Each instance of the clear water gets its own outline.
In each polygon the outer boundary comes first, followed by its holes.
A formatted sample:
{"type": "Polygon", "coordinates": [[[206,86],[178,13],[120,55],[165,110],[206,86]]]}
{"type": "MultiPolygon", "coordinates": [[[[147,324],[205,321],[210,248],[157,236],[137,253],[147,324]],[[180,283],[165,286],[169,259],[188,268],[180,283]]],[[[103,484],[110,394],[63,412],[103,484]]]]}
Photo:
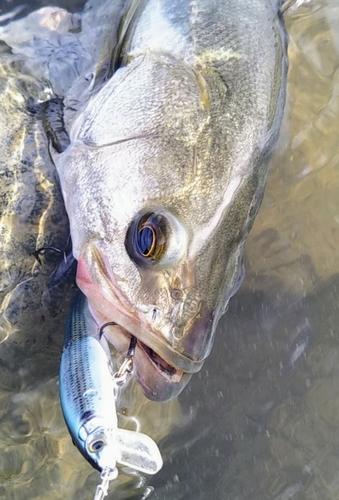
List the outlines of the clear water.
{"type": "MultiPolygon", "coordinates": [[[[125,396],[122,424],[133,427],[131,416],[138,415],[143,429],[158,441],[165,460],[163,470],[156,476],[145,480],[139,475],[121,474],[107,497],[113,499],[202,500],[209,496],[218,500],[339,500],[339,310],[338,301],[339,279],[339,19],[338,0],[313,0],[287,12],[285,17],[290,39],[289,53],[290,63],[287,106],[281,139],[274,159],[263,204],[246,246],[247,272],[245,281],[220,323],[215,346],[201,373],[195,376],[178,400],[165,404],[147,403],[136,386],[131,386],[125,396]]],[[[0,347],[0,497],[8,500],[63,499],[88,500],[92,498],[99,477],[73,447],[61,415],[58,396],[58,367],[62,337],[62,323],[70,302],[62,300],[56,310],[32,308],[0,347]]],[[[44,261],[45,276],[54,263],[44,261]]],[[[8,8],[15,2],[0,2],[8,8]]]]}

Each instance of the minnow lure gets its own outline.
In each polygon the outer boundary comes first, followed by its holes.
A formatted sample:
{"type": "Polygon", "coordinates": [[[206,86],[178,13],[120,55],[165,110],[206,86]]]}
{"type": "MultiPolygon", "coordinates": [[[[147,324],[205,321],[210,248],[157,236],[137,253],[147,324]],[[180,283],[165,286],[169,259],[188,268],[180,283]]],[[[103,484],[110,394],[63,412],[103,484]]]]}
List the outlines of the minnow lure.
{"type": "MultiPolygon", "coordinates": [[[[66,324],[64,343],[60,367],[60,393],[61,405],[66,424],[72,437],[74,443],[91,465],[102,473],[102,485],[115,478],[118,473],[116,465],[118,463],[148,474],[154,474],[159,471],[162,466],[162,458],[156,443],[148,436],[142,433],[118,428],[116,401],[119,388],[117,380],[114,376],[113,366],[106,340],[99,330],[90,313],[85,296],[79,291],[73,302],[66,324]]],[[[100,498],[104,498],[106,491],[102,493],[100,498]]]]}

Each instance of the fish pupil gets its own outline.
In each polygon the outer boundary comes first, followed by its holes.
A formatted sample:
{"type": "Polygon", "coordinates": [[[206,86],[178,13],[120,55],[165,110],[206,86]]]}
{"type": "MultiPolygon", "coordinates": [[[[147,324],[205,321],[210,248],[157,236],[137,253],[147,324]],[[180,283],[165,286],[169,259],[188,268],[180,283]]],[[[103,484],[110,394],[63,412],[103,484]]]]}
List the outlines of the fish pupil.
{"type": "Polygon", "coordinates": [[[144,257],[148,257],[152,255],[153,251],[154,251],[156,238],[155,236],[154,229],[148,226],[145,226],[140,229],[138,233],[137,243],[139,251],[144,257]]]}

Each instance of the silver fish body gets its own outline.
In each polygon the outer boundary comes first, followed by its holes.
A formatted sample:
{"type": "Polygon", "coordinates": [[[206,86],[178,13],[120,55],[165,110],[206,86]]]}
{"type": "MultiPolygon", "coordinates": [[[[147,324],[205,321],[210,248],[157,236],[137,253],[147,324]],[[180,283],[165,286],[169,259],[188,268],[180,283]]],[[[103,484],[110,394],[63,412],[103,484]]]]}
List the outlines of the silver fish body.
{"type": "Polygon", "coordinates": [[[118,428],[117,411],[116,407],[117,387],[113,378],[113,367],[105,337],[99,337],[99,329],[88,310],[86,298],[80,291],[73,302],[66,326],[63,351],[61,359],[59,380],[61,405],[65,420],[75,445],[92,466],[101,471],[115,471],[117,462],[145,473],[154,474],[162,467],[162,459],[156,443],[149,437],[143,433],[118,428]]]}
{"type": "Polygon", "coordinates": [[[260,204],[271,154],[278,135],[284,106],[287,65],[285,33],[277,2],[270,0],[147,0],[138,2],[132,1],[121,22],[117,43],[112,56],[114,76],[94,86],[87,106],[69,126],[70,146],[61,154],[54,157],[70,222],[74,253],[78,262],[77,283],[88,299],[91,312],[98,324],[114,320],[119,326],[111,329],[109,339],[121,353],[126,353],[131,334],[138,338],[135,356],[136,375],[146,395],[153,399],[166,400],[178,394],[194,372],[199,371],[211,349],[217,324],[239,284],[242,268],[243,246],[260,204]]]}

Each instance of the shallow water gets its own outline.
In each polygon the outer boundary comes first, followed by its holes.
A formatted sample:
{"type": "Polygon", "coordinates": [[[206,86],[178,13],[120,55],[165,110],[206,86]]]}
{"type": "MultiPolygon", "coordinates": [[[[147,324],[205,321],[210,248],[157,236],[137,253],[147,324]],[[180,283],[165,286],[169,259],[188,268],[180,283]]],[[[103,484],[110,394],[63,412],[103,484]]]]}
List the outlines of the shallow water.
{"type": "MultiPolygon", "coordinates": [[[[159,442],[165,461],[162,472],[146,481],[139,475],[121,474],[107,498],[116,499],[200,500],[207,497],[234,500],[339,500],[339,327],[338,291],[339,287],[339,204],[337,191],[339,183],[339,19],[338,0],[313,0],[287,12],[285,18],[290,38],[289,52],[290,62],[287,105],[281,139],[273,162],[263,203],[246,247],[247,269],[246,279],[221,322],[212,354],[178,400],[164,404],[147,402],[135,386],[129,387],[122,402],[121,424],[134,426],[129,416],[138,415],[144,431],[150,433],[159,442]]],[[[62,288],[67,298],[53,297],[55,307],[28,309],[19,320],[18,308],[12,312],[13,332],[0,346],[0,497],[7,500],[72,498],[78,500],[92,499],[98,477],[73,446],[63,421],[58,398],[58,367],[62,337],[62,326],[72,291],[71,281],[62,288]]],[[[40,267],[33,258],[25,272],[30,274],[23,286],[25,293],[37,293],[55,265],[55,256],[46,255],[40,267]]],[[[63,227],[57,235],[59,246],[67,239],[67,228],[63,227]]],[[[42,188],[42,197],[54,196],[42,188]]],[[[46,202],[48,210],[58,210],[46,202]]]]}

